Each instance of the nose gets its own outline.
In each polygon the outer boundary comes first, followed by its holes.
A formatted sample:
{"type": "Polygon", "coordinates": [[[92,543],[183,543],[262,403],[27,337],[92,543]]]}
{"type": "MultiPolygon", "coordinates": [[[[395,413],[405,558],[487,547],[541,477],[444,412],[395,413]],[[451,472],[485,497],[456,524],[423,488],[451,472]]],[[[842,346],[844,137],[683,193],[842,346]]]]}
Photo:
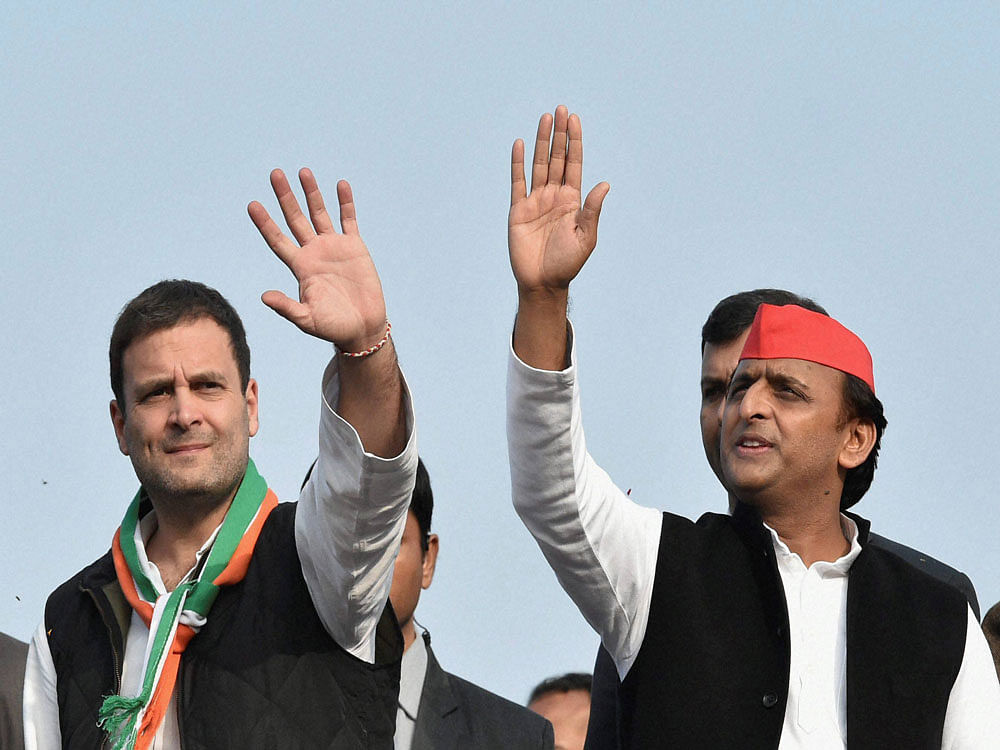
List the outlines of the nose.
{"type": "Polygon", "coordinates": [[[188,387],[180,387],[175,389],[173,397],[170,423],[182,430],[188,430],[193,426],[200,423],[202,418],[198,400],[188,387]]]}
{"type": "Polygon", "coordinates": [[[761,380],[751,384],[746,390],[740,402],[739,415],[742,420],[749,422],[766,418],[769,414],[770,406],[765,385],[761,380]]]}

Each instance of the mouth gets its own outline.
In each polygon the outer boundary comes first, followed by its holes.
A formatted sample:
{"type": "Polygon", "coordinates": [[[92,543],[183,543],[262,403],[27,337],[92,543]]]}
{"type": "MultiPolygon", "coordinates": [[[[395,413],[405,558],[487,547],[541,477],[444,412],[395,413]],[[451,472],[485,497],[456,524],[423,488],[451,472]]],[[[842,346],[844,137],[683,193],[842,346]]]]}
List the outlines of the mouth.
{"type": "Polygon", "coordinates": [[[204,443],[194,443],[192,444],[188,444],[172,446],[164,449],[164,453],[172,455],[188,455],[193,454],[208,448],[210,444],[204,443]]]}
{"type": "Polygon", "coordinates": [[[735,445],[738,455],[743,456],[754,456],[762,454],[773,448],[773,444],[761,437],[756,435],[743,435],[736,441],[735,445]]]}

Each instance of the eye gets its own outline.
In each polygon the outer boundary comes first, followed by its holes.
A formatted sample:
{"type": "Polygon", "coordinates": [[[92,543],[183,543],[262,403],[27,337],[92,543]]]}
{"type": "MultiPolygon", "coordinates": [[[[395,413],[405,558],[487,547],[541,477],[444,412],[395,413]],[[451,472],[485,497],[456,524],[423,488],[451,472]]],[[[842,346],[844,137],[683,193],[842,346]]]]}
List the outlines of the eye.
{"type": "Polygon", "coordinates": [[[784,385],[777,388],[777,391],[782,397],[792,399],[803,400],[805,397],[803,393],[797,389],[789,385],[784,385]]]}
{"type": "Polygon", "coordinates": [[[723,386],[717,384],[703,387],[702,392],[702,398],[703,402],[714,402],[719,400],[726,394],[723,386]]]}
{"type": "Polygon", "coordinates": [[[730,385],[727,395],[727,400],[731,402],[742,398],[747,388],[746,384],[742,382],[738,382],[730,385]]]}
{"type": "Polygon", "coordinates": [[[192,388],[196,390],[207,391],[214,391],[222,388],[222,384],[215,381],[205,381],[192,384],[192,388]]]}
{"type": "Polygon", "coordinates": [[[142,396],[141,401],[145,402],[151,400],[166,396],[169,392],[167,386],[162,386],[151,389],[142,396]]]}

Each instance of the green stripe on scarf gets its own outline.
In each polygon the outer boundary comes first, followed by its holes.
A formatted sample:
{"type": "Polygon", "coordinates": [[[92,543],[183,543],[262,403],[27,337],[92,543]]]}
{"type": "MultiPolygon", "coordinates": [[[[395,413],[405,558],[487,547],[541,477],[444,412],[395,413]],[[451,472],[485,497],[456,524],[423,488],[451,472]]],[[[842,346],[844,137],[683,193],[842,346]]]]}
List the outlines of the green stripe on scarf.
{"type": "MultiPolygon", "coordinates": [[[[267,494],[267,483],[259,474],[253,461],[249,460],[245,474],[197,580],[180,584],[170,593],[155,633],[150,634],[153,642],[139,695],[133,698],[117,695],[107,696],[99,712],[98,725],[104,727],[110,735],[113,750],[123,750],[134,745],[142,712],[151,701],[156,685],[159,666],[169,653],[172,632],[183,611],[190,611],[202,616],[207,615],[219,592],[219,587],[212,582],[224,571],[267,494]]],[[[140,567],[135,539],[140,504],[143,493],[140,488],[127,509],[120,528],[120,546],[140,596],[151,604],[155,604],[158,595],[155,587],[140,567]]]]}

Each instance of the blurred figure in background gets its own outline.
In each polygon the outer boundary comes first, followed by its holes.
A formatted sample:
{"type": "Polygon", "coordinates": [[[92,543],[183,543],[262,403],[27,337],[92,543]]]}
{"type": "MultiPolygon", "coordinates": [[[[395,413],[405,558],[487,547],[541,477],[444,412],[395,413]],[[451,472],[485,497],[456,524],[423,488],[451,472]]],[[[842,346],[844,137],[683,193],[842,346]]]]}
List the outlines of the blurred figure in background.
{"type": "Polygon", "coordinates": [[[546,679],[532,690],[527,707],[546,718],[552,723],[555,735],[555,750],[583,750],[586,738],[591,702],[592,676],[585,673],[569,673],[546,679]]]}
{"type": "Polygon", "coordinates": [[[23,747],[22,693],[28,645],[0,632],[0,748],[7,750],[18,750],[23,747]]]}
{"type": "Polygon", "coordinates": [[[552,729],[546,721],[525,708],[443,670],[432,651],[430,633],[425,630],[417,637],[414,615],[422,591],[430,586],[434,575],[439,546],[438,535],[430,533],[433,505],[433,495],[428,473],[422,461],[418,461],[415,484],[392,580],[390,598],[403,635],[404,643],[394,750],[438,750],[442,748],[474,748],[482,750],[552,749],[552,729]]]}

